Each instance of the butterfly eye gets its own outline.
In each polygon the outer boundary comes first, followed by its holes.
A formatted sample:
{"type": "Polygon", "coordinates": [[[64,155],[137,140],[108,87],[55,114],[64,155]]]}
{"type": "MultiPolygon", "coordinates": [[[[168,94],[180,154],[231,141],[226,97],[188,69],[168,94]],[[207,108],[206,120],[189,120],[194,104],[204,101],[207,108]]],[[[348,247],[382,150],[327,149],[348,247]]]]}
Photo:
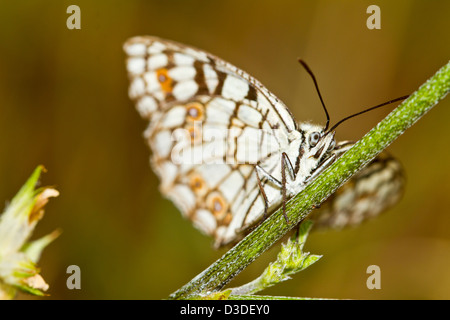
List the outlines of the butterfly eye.
{"type": "Polygon", "coordinates": [[[318,132],[314,132],[310,134],[309,139],[309,143],[311,147],[312,147],[316,146],[320,139],[320,133],[318,132]]]}

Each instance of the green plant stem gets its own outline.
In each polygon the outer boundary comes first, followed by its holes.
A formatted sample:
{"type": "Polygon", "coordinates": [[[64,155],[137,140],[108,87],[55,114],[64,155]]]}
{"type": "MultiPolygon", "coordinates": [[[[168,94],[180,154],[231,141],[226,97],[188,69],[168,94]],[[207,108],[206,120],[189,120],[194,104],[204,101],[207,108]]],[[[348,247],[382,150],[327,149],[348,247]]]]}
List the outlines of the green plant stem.
{"type": "Polygon", "coordinates": [[[295,196],[287,203],[286,210],[290,223],[287,225],[280,208],[262,223],[251,233],[205,270],[177,291],[170,295],[170,299],[188,299],[211,293],[221,289],[239,273],[284,235],[306,217],[313,208],[318,206],[340,187],[348,179],[372,160],[435,105],[446,96],[450,89],[450,62],[443,67],[404,102],[379,123],[349,150],[326,170],[325,170],[300,193],[295,196]]]}

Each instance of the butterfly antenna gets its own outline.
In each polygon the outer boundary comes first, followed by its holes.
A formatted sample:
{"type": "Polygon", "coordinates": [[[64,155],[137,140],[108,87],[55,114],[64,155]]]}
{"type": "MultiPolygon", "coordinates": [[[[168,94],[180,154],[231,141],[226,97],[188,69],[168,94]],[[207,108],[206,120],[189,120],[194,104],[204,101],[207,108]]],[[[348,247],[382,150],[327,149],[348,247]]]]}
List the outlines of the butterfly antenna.
{"type": "Polygon", "coordinates": [[[339,121],[333,126],[331,127],[327,133],[331,132],[339,125],[345,121],[349,119],[362,114],[370,111],[384,106],[395,102],[403,100],[409,97],[409,95],[407,95],[389,101],[378,105],[367,109],[362,111],[346,117],[339,121]]]}
{"type": "Polygon", "coordinates": [[[324,130],[324,132],[326,132],[328,128],[330,120],[329,114],[327,110],[321,95],[316,79],[313,73],[306,63],[301,59],[299,57],[298,61],[305,69],[311,77],[313,81],[315,86],[324,110],[326,115],[327,120],[326,123],[324,130]]]}

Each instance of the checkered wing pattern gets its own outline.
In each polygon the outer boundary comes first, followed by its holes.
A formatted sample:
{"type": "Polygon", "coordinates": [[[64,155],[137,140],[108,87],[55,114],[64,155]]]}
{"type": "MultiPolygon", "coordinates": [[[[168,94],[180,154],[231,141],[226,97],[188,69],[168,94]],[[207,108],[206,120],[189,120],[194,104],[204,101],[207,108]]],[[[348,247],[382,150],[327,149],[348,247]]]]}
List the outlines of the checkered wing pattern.
{"type": "MultiPolygon", "coordinates": [[[[215,238],[218,246],[235,240],[240,230],[260,219],[264,212],[264,201],[259,192],[255,169],[255,164],[263,165],[269,173],[279,169],[281,152],[289,146],[288,138],[291,132],[296,130],[296,123],[286,106],[256,80],[243,71],[224,61],[203,51],[158,38],[146,36],[132,38],[125,43],[124,48],[127,55],[127,68],[130,80],[129,95],[143,118],[148,119],[150,123],[145,135],[152,152],[151,166],[161,179],[160,191],[175,203],[185,217],[189,218],[199,229],[215,238]]],[[[273,198],[281,193],[273,187],[274,191],[266,193],[273,198]]]]}
{"type": "MultiPolygon", "coordinates": [[[[312,178],[350,147],[351,143],[343,142],[335,144],[334,134],[325,134],[323,127],[305,123],[297,124],[287,107],[258,81],[243,71],[219,58],[200,50],[156,37],[145,36],[132,38],[125,43],[124,48],[127,58],[127,69],[130,80],[129,94],[141,116],[150,123],[144,135],[152,151],[151,164],[161,181],[160,192],[174,202],[184,216],[191,220],[195,226],[205,233],[214,237],[216,246],[234,242],[247,232],[250,226],[261,219],[266,212],[270,214],[288,198],[301,191],[312,178]]],[[[378,158],[344,185],[312,215],[317,227],[342,227],[356,224],[378,214],[399,200],[404,181],[401,167],[397,161],[385,154],[381,154],[378,158]]]]}

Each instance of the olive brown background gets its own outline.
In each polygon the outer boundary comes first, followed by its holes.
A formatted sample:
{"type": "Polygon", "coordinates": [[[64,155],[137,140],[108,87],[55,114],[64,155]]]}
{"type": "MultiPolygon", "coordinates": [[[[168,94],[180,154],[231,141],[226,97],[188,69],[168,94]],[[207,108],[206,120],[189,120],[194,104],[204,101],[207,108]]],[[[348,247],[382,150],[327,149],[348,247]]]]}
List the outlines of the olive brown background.
{"type": "MultiPolygon", "coordinates": [[[[48,299],[163,299],[187,282],[221,256],[226,250],[213,251],[211,239],[198,232],[158,190],[158,180],[149,167],[149,150],[142,136],[146,124],[139,116],[127,95],[128,82],[122,45],[130,36],[150,34],[188,44],[210,52],[249,72],[287,104],[297,120],[325,124],[325,117],[311,79],[296,61],[299,56],[306,60],[317,77],[333,123],[350,114],[414,91],[450,58],[450,3],[446,1],[180,1],[20,1],[3,2],[0,7],[0,199],[5,202],[12,198],[36,166],[42,163],[49,171],[42,176],[42,185],[55,185],[62,195],[49,203],[44,219],[38,224],[34,237],[42,236],[57,228],[62,230],[61,236],[45,250],[39,264],[50,287],[48,299]],[[372,4],[381,7],[381,30],[368,30],[366,8],[372,4]],[[77,4],[81,10],[81,30],[67,30],[67,6],[77,4]],[[81,290],[68,290],[66,268],[73,264],[81,267],[81,290]]],[[[450,219],[448,202],[450,187],[448,125],[450,117],[450,101],[446,98],[388,148],[403,164],[407,174],[407,183],[402,202],[378,218],[353,229],[312,234],[305,247],[307,251],[324,256],[319,262],[290,280],[268,290],[264,294],[309,297],[366,299],[450,299],[450,219]],[[381,267],[381,290],[368,290],[366,268],[373,263],[381,267]]],[[[337,139],[357,140],[396,106],[392,105],[348,121],[337,129],[337,139]]],[[[236,286],[255,278],[278,253],[279,243],[254,262],[229,285],[236,286]]],[[[19,299],[30,299],[28,295],[19,295],[19,299]]]]}

